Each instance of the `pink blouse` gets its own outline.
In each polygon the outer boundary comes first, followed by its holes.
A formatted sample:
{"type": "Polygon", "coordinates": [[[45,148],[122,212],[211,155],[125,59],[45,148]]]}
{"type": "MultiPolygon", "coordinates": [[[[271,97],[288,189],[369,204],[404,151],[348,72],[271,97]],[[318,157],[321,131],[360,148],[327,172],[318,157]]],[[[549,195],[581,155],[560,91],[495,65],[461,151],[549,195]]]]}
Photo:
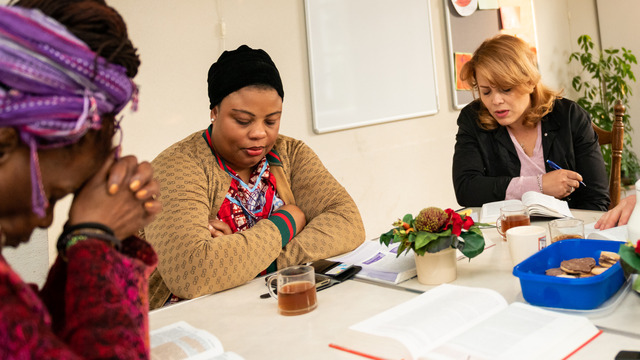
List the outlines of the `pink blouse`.
{"type": "Polygon", "coordinates": [[[540,192],[540,188],[538,184],[537,176],[546,173],[544,163],[544,159],[542,145],[542,139],[541,122],[538,122],[536,129],[538,133],[532,157],[527,155],[509,128],[507,127],[508,132],[514,145],[521,164],[520,176],[512,179],[507,188],[505,199],[520,199],[525,192],[530,191],[540,192]]]}

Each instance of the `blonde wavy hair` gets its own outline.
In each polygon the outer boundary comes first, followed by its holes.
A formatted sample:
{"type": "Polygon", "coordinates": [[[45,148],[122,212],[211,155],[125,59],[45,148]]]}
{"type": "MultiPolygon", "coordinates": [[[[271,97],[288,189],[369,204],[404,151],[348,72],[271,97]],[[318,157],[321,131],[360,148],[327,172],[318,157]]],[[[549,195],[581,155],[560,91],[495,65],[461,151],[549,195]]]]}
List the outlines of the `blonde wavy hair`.
{"type": "MultiPolygon", "coordinates": [[[[481,74],[490,82],[491,86],[501,89],[509,89],[530,93],[531,105],[529,109],[525,110],[523,122],[525,126],[534,127],[547,114],[552,110],[554,100],[560,97],[560,92],[553,91],[541,83],[541,77],[537,67],[536,52],[524,41],[514,36],[501,34],[486,40],[475,50],[472,57],[461,69],[460,78],[472,87],[474,99],[478,99],[480,94],[477,82],[477,74],[481,74]]],[[[496,129],[499,125],[480,100],[480,110],[478,116],[480,127],[487,130],[496,129]]]]}

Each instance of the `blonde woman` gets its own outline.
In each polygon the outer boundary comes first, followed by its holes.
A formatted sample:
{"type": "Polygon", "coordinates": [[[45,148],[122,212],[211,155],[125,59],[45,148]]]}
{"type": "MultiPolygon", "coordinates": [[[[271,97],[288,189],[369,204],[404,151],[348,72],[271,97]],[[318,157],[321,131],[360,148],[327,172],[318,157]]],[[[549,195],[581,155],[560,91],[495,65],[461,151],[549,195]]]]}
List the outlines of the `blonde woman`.
{"type": "Polygon", "coordinates": [[[453,180],[458,203],[463,206],[480,206],[484,203],[508,199],[519,199],[526,191],[535,191],[568,201],[570,208],[601,210],[607,210],[609,203],[607,176],[597,137],[592,128],[589,114],[574,102],[564,98],[541,83],[541,77],[537,69],[535,53],[525,41],[511,35],[499,35],[483,42],[462,69],[461,78],[473,88],[476,99],[464,108],[459,115],[453,166],[453,180]],[[554,163],[560,168],[555,170],[554,163]]]}

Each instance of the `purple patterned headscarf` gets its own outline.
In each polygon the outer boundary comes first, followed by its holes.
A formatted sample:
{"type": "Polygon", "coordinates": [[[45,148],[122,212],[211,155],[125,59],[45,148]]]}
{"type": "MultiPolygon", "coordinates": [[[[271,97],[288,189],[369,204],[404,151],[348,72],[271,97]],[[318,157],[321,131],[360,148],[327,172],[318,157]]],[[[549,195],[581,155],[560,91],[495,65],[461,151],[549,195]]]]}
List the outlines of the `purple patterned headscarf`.
{"type": "Polygon", "coordinates": [[[86,134],[89,129],[99,129],[101,125],[101,116],[108,113],[117,114],[137,93],[137,86],[127,77],[125,67],[110,63],[97,55],[85,44],[55,20],[46,16],[36,9],[0,6],[0,127],[16,127],[23,141],[30,147],[31,157],[32,205],[34,213],[43,218],[49,203],[44,193],[38,161],[37,150],[65,146],[76,142],[86,134]]]}

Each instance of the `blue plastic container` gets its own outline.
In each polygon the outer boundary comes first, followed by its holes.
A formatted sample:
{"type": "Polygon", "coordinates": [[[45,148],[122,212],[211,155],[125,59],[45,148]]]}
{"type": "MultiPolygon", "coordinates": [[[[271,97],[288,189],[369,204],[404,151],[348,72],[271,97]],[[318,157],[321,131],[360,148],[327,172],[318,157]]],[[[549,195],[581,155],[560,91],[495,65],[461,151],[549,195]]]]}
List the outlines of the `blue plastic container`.
{"type": "Polygon", "coordinates": [[[593,257],[598,262],[601,251],[609,251],[617,253],[622,242],[616,241],[581,239],[567,239],[552,244],[524,260],[513,269],[513,275],[519,278],[524,299],[530,304],[545,307],[584,310],[595,309],[617,292],[626,280],[619,262],[602,274],[590,277],[572,279],[545,275],[545,269],[559,267],[562,261],[574,258],[593,257]]]}

